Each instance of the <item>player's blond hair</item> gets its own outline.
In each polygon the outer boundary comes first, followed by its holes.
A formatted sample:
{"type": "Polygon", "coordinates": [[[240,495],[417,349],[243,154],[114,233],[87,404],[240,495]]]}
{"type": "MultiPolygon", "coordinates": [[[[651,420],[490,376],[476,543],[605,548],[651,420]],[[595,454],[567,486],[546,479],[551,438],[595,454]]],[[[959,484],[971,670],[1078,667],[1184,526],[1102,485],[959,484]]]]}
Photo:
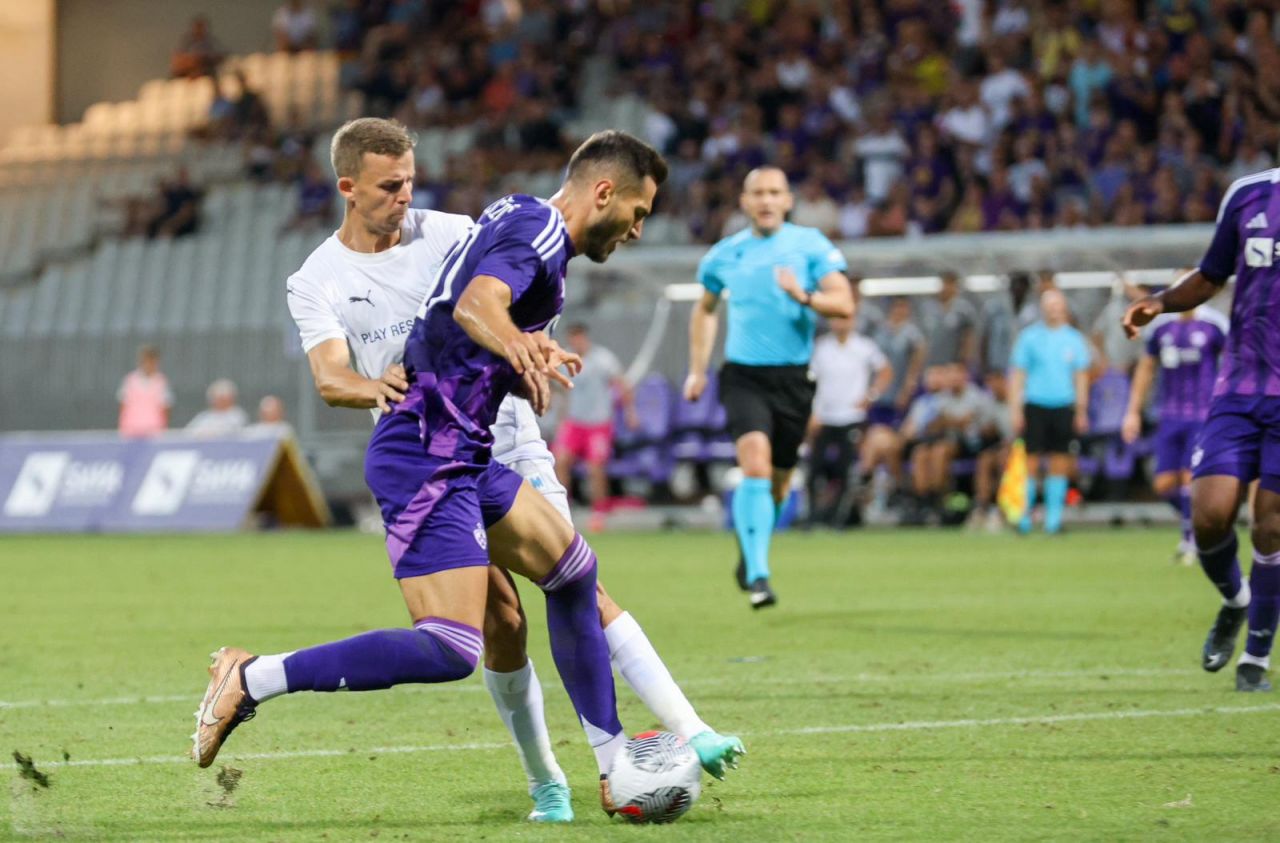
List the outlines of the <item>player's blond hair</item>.
{"type": "Polygon", "coordinates": [[[336,132],[331,142],[330,157],[335,174],[340,178],[355,178],[359,175],[365,153],[400,157],[414,148],[416,141],[405,126],[396,120],[377,118],[359,118],[347,122],[336,132]]]}

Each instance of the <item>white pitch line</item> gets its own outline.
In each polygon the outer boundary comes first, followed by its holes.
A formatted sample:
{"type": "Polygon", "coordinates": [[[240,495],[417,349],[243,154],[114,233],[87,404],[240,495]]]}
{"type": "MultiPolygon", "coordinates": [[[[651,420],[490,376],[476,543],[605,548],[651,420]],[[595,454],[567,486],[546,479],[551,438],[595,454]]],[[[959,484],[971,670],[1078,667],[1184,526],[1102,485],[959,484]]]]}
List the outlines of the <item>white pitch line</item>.
{"type": "MultiPolygon", "coordinates": [[[[981,681],[1005,679],[1110,678],[1197,675],[1202,671],[1186,669],[1151,668],[1116,668],[1049,671],[1018,671],[943,673],[925,674],[930,681],[981,681]]],[[[198,702],[200,690],[195,689],[183,694],[154,694],[78,700],[68,699],[0,701],[0,711],[32,708],[115,705],[159,704],[187,701],[198,702]]],[[[857,673],[807,677],[803,681],[830,684],[842,682],[891,682],[910,677],[905,674],[857,673]]],[[[439,685],[420,686],[410,689],[415,691],[472,693],[486,690],[483,685],[471,683],[452,683],[439,685]]],[[[736,676],[686,680],[678,684],[684,687],[699,687],[750,682],[746,676],[736,676]]],[[[554,690],[561,687],[557,682],[542,682],[544,690],[554,690]]]]}
{"type": "Polygon", "coordinates": [[[782,735],[799,735],[874,732],[930,730],[1018,725],[1030,725],[1111,720],[1193,716],[1220,714],[1240,714],[1280,712],[1280,703],[1240,707],[1208,707],[1165,710],[1136,710],[980,719],[964,719],[944,721],[913,721],[894,723],[818,726],[776,731],[769,734],[782,735]]]}
{"type": "MultiPolygon", "coordinates": [[[[1167,718],[1214,715],[1235,715],[1280,712],[1280,703],[1253,706],[1184,708],[1177,709],[1117,711],[978,719],[816,726],[760,732],[741,732],[745,736],[766,737],[901,731],[922,731],[1114,720],[1152,718],[1167,718]]],[[[509,742],[382,747],[354,750],[323,749],[225,755],[223,760],[237,762],[251,760],[280,760],[306,758],[400,754],[452,751],[484,751],[510,748],[509,742]]],[[[132,758],[94,759],[43,762],[37,765],[46,768],[128,766],[159,764],[191,764],[191,758],[184,754],[132,758]]],[[[10,763],[2,766],[15,771],[18,765],[10,763]]]]}

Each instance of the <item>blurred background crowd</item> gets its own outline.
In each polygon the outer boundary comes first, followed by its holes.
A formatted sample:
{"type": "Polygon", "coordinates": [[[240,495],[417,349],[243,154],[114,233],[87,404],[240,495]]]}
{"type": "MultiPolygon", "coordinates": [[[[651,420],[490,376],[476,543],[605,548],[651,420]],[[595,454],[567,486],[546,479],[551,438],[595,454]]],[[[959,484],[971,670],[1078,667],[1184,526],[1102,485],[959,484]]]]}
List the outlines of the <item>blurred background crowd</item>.
{"type": "MultiPolygon", "coordinates": [[[[342,85],[363,97],[362,113],[397,117],[414,128],[472,125],[477,143],[450,161],[444,179],[421,179],[419,202],[472,215],[502,189],[505,172],[556,168],[570,142],[563,127],[577,114],[586,60],[604,56],[616,69],[611,96],[639,98],[645,136],[672,158],[673,179],[660,201],[695,241],[712,242],[744,224],[735,204],[743,172],[767,160],[785,168],[799,194],[794,219],[842,239],[919,233],[994,231],[1211,221],[1226,182],[1271,165],[1280,134],[1280,53],[1272,4],[1250,0],[795,0],[632,2],[628,0],[476,0],[436,4],[422,0],[345,0],[331,4],[291,0],[275,14],[273,37],[278,50],[337,49],[343,58],[342,85]]],[[[245,137],[251,169],[258,177],[301,179],[303,219],[321,214],[324,176],[305,167],[306,132],[268,124],[251,91],[237,99],[218,97],[209,118],[211,133],[245,137]]],[[[211,72],[220,51],[206,22],[196,21],[174,54],[174,74],[211,72]]]]}

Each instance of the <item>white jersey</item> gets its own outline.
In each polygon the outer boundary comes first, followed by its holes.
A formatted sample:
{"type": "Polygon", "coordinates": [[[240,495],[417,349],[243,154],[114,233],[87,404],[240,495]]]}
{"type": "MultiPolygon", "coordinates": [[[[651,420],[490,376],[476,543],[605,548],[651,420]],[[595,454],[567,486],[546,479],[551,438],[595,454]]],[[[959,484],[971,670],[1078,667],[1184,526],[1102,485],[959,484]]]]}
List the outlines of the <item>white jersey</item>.
{"type": "MultiPolygon", "coordinates": [[[[356,252],[343,245],[336,232],[319,245],[286,283],[287,304],[298,328],[304,353],[331,339],[344,339],[348,344],[355,370],[369,379],[379,379],[388,366],[400,362],[418,310],[428,293],[438,270],[454,243],[463,238],[474,223],[469,217],[430,210],[409,209],[402,224],[400,243],[377,254],[356,252]]],[[[540,456],[546,449],[532,409],[527,401],[509,396],[503,403],[493,428],[495,457],[504,462],[533,456],[526,447],[523,454],[516,449],[537,443],[533,450],[540,456]]],[[[376,420],[381,411],[371,410],[376,420]]]]}
{"type": "Polygon", "coordinates": [[[832,332],[816,340],[810,367],[817,385],[812,411],[822,425],[839,426],[862,423],[867,417],[862,405],[866,399],[875,374],[888,365],[888,360],[876,344],[865,336],[851,335],[841,344],[832,332]]]}

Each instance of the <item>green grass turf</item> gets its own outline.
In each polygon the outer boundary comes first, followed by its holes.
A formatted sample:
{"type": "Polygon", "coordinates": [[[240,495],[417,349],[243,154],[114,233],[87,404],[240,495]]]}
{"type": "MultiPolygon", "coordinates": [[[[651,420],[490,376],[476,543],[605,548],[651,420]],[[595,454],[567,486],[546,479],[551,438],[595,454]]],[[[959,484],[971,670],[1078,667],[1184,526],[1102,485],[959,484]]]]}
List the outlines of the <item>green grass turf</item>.
{"type": "MultiPolygon", "coordinates": [[[[571,829],[528,826],[523,777],[478,676],[458,685],[361,694],[302,695],[274,700],[236,734],[213,770],[163,761],[185,754],[210,649],[231,642],[260,652],[291,649],[406,621],[378,539],[352,533],[179,537],[1,538],[0,561],[0,749],[31,754],[53,786],[38,791],[8,766],[0,802],[0,838],[279,840],[307,839],[812,840],[938,839],[1259,840],[1280,838],[1280,698],[1234,693],[1231,672],[1209,676],[1197,669],[1198,649],[1217,602],[1198,571],[1169,565],[1174,538],[1168,531],[1080,532],[1056,540],[923,532],[781,535],[775,546],[776,609],[754,614],[731,583],[732,541],[721,533],[606,534],[594,538],[609,589],[640,621],[704,717],[722,730],[742,734],[751,753],[726,784],[709,782],[691,812],[674,827],[631,828],[596,809],[594,763],[556,676],[545,641],[540,596],[527,584],[532,652],[546,685],[549,726],[574,790],[578,821],[571,829]],[[215,778],[221,764],[243,771],[238,788],[225,796],[215,778]],[[338,756],[247,758],[243,755],[325,751],[338,756]],[[73,766],[98,759],[144,759],[114,766],[73,766]],[[148,695],[162,700],[94,703],[148,695]]],[[[654,723],[620,682],[622,720],[632,732],[654,723]]]]}

